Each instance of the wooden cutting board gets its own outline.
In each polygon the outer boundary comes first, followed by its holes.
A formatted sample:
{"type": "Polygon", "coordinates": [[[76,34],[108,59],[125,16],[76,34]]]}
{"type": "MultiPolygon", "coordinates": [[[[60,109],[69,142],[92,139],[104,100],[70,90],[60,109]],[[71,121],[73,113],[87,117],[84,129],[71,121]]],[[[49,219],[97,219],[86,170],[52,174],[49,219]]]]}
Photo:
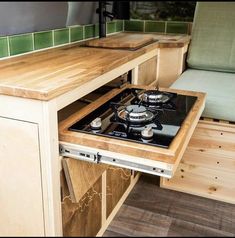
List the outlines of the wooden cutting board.
{"type": "Polygon", "coordinates": [[[153,36],[149,34],[121,33],[116,35],[115,35],[97,39],[93,40],[91,40],[85,43],[86,46],[98,47],[109,48],[122,48],[133,49],[138,48],[154,41],[154,37],[153,36]]]}

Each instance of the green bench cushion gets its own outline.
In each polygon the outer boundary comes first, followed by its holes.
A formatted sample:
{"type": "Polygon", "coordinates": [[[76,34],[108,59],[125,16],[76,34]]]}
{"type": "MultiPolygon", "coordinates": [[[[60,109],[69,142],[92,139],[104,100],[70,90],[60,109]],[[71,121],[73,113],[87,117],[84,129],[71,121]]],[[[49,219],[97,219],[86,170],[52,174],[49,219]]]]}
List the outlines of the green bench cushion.
{"type": "Polygon", "coordinates": [[[192,33],[192,38],[188,53],[187,62],[190,68],[219,71],[230,72],[235,72],[235,2],[198,2],[195,11],[192,33]]]}
{"type": "Polygon", "coordinates": [[[174,82],[171,88],[187,90],[203,92],[207,93],[206,104],[202,116],[211,118],[231,121],[235,122],[235,73],[229,73],[208,71],[202,70],[188,69],[174,82]]]}

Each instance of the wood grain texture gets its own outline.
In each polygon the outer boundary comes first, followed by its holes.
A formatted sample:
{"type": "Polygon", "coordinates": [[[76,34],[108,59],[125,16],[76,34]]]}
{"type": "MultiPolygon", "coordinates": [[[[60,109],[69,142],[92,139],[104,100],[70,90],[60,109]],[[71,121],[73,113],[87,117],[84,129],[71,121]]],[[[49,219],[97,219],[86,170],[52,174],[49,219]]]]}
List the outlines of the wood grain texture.
{"type": "Polygon", "coordinates": [[[235,187],[234,183],[235,175],[234,170],[235,172],[235,126],[230,124],[203,120],[204,121],[200,121],[194,133],[184,154],[180,164],[173,178],[169,180],[167,179],[161,179],[161,187],[172,189],[189,193],[235,204],[235,187]]]}
{"type": "MultiPolygon", "coordinates": [[[[24,55],[2,60],[0,62],[0,94],[43,100],[49,100],[61,95],[75,88],[80,87],[102,75],[146,53],[159,47],[159,41],[135,51],[113,50],[93,48],[84,47],[80,47],[80,43],[76,43],[68,46],[64,46],[39,52],[35,52],[31,54],[24,55]]],[[[169,42],[169,40],[160,44],[165,47],[176,47],[178,40],[169,42]]],[[[182,41],[180,44],[188,37],[186,35],[178,41],[182,41]]]]}
{"type": "Polygon", "coordinates": [[[157,63],[158,57],[156,56],[139,65],[139,71],[138,80],[138,84],[143,85],[148,85],[152,83],[157,80],[157,63]]]}
{"type": "Polygon", "coordinates": [[[235,220],[235,205],[230,204],[209,199],[188,194],[165,189],[159,187],[159,178],[155,176],[150,176],[142,175],[139,181],[126,200],[124,204],[125,206],[117,215],[107,229],[108,233],[112,236],[112,232],[121,234],[119,236],[134,234],[133,236],[140,236],[139,234],[146,236],[160,236],[153,232],[161,229],[165,232],[165,236],[202,236],[235,236],[235,228],[234,224],[235,220]],[[150,233],[142,234],[141,232],[148,229],[150,223],[153,217],[157,217],[156,222],[154,224],[154,229],[150,230],[150,233]],[[143,229],[138,233],[134,233],[138,222],[143,229]],[[161,222],[168,221],[168,226],[165,222],[165,227],[161,222]],[[148,224],[145,226],[140,224],[144,222],[148,224]],[[136,216],[130,216],[132,215],[134,210],[136,216]],[[150,214],[147,217],[146,214],[150,214]]]}
{"type": "Polygon", "coordinates": [[[1,176],[0,183],[0,202],[1,206],[0,225],[0,232],[1,236],[45,236],[43,197],[41,171],[41,160],[39,151],[38,130],[38,126],[33,123],[29,123],[0,117],[0,172],[1,176]]]}
{"type": "Polygon", "coordinates": [[[147,211],[142,209],[130,206],[123,204],[123,205],[120,209],[115,218],[107,229],[118,233],[133,237],[139,236],[137,237],[156,236],[166,236],[171,222],[171,218],[161,215],[150,212],[152,211],[147,211]]]}
{"type": "Polygon", "coordinates": [[[87,192],[78,203],[72,203],[70,197],[64,197],[62,202],[63,232],[63,236],[74,236],[81,237],[85,236],[92,237],[96,236],[101,227],[101,190],[102,192],[101,185],[101,178],[96,181],[96,182],[87,192]]]}
{"type": "Polygon", "coordinates": [[[108,166],[107,172],[107,181],[106,179],[107,188],[106,193],[107,197],[106,199],[107,203],[106,218],[108,218],[111,213],[129,186],[131,181],[131,172],[130,170],[112,166],[108,166]]]}
{"type": "Polygon", "coordinates": [[[100,177],[107,167],[104,165],[99,164],[99,165],[79,160],[68,158],[64,158],[62,161],[63,166],[68,186],[69,189],[72,202],[79,202],[84,195],[93,185],[100,177]]]}
{"type": "Polygon", "coordinates": [[[142,46],[149,43],[153,42],[154,39],[152,35],[151,34],[125,33],[120,33],[114,35],[98,39],[91,40],[86,42],[85,45],[88,46],[97,47],[114,48],[119,48],[134,49],[142,46]]]}
{"type": "MultiPolygon", "coordinates": [[[[121,92],[124,88],[121,89],[116,89],[108,93],[94,102],[85,107],[67,119],[60,123],[59,128],[59,140],[62,142],[67,142],[72,144],[76,144],[99,148],[113,152],[135,156],[147,159],[154,161],[159,161],[167,163],[173,167],[178,164],[192,134],[197,123],[204,108],[205,100],[205,94],[195,92],[160,88],[163,90],[188,95],[197,96],[198,98],[193,107],[184,121],[179,132],[172,142],[168,149],[161,148],[149,145],[144,145],[110,138],[70,131],[68,129],[69,127],[94,110],[109,99],[121,92]]],[[[144,89],[149,89],[152,87],[145,86],[147,87],[141,86],[144,89]]],[[[138,86],[130,85],[127,87],[141,87],[138,86]]]]}

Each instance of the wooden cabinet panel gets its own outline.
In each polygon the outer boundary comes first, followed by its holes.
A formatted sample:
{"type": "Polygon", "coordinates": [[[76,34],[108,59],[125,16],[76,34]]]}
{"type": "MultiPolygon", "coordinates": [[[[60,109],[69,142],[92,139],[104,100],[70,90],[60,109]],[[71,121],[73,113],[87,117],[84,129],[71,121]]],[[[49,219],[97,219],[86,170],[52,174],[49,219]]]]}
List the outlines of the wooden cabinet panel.
{"type": "Polygon", "coordinates": [[[235,204],[235,186],[234,182],[235,178],[235,147],[234,143],[235,139],[235,127],[229,124],[209,122],[199,121],[197,126],[175,174],[173,178],[169,179],[161,178],[161,185],[162,187],[193,194],[226,202],[235,204]]]}
{"type": "Polygon", "coordinates": [[[36,124],[13,120],[0,117],[0,172],[1,176],[0,183],[0,204],[1,209],[0,222],[0,232],[1,236],[45,236],[43,214],[42,191],[39,151],[38,136],[38,127],[36,124]]]}
{"type": "Polygon", "coordinates": [[[154,56],[154,57],[139,65],[138,80],[138,84],[143,85],[148,85],[156,81],[157,77],[157,56],[154,56]]]}
{"type": "Polygon", "coordinates": [[[109,166],[107,170],[107,182],[106,180],[107,186],[106,194],[107,196],[107,205],[106,216],[108,219],[108,217],[111,213],[129,186],[131,182],[131,170],[121,168],[113,166],[109,166]]]}
{"type": "Polygon", "coordinates": [[[102,215],[102,209],[101,211],[102,203],[102,178],[100,177],[94,184],[85,194],[78,203],[72,203],[70,196],[64,197],[62,204],[63,229],[63,236],[76,236],[81,237],[85,236],[92,237],[96,236],[101,227],[102,215]]]}

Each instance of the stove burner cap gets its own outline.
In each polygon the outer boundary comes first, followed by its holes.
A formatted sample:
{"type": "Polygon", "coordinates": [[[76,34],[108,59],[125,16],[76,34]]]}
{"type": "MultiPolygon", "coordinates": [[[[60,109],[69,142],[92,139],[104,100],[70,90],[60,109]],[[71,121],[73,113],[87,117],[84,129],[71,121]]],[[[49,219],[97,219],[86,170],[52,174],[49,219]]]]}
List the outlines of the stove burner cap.
{"type": "Polygon", "coordinates": [[[171,99],[172,95],[172,94],[166,92],[162,92],[157,90],[149,90],[145,91],[141,96],[140,94],[140,99],[144,101],[146,103],[151,103],[155,104],[160,103],[165,103],[169,101],[171,99]]]}
{"type": "Polygon", "coordinates": [[[135,123],[139,123],[151,121],[154,117],[154,114],[146,109],[146,107],[138,105],[128,105],[123,109],[119,111],[118,116],[122,119],[126,121],[132,122],[135,123]]]}

